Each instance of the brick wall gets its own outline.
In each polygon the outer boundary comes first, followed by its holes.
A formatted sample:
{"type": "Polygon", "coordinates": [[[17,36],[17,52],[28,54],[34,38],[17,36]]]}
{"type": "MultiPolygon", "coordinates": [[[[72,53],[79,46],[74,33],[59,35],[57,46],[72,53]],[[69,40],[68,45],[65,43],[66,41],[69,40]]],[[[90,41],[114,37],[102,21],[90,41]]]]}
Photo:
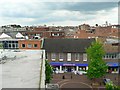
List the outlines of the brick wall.
{"type": "Polygon", "coordinates": [[[18,41],[19,47],[19,49],[39,49],[37,50],[41,49],[41,42],[43,41],[39,40],[20,40],[18,41]],[[24,46],[26,47],[23,47],[24,46]]]}

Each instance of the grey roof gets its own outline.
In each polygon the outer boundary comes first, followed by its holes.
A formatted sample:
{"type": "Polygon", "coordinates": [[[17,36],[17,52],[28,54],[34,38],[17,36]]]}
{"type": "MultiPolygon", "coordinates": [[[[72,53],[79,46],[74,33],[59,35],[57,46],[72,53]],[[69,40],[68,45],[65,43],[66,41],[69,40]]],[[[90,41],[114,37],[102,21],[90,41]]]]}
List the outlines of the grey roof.
{"type": "Polygon", "coordinates": [[[4,33],[12,37],[13,38],[15,38],[17,33],[19,32],[6,32],[4,33]]]}
{"type": "Polygon", "coordinates": [[[85,52],[85,48],[87,48],[92,44],[90,43],[96,40],[94,39],[44,39],[43,46],[42,48],[46,50],[46,52],[83,52],[81,53],[85,52]]]}

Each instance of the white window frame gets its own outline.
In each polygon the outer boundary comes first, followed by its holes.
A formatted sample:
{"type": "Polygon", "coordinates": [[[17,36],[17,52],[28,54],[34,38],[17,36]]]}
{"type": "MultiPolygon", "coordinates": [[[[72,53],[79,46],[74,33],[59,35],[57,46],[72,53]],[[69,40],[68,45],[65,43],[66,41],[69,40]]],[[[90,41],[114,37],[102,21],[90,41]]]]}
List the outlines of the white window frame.
{"type": "Polygon", "coordinates": [[[32,44],[27,44],[28,49],[29,48],[32,48],[32,44]]]}
{"type": "Polygon", "coordinates": [[[67,53],[67,61],[71,61],[71,53],[67,53]]]}
{"type": "Polygon", "coordinates": [[[56,57],[56,53],[51,53],[51,60],[54,61],[55,61],[56,57]]]}
{"type": "Polygon", "coordinates": [[[63,61],[64,57],[64,54],[63,53],[59,53],[59,61],[63,61]]]}
{"type": "Polygon", "coordinates": [[[83,53],[83,61],[87,61],[87,54],[85,53],[83,53]]]}
{"type": "Polygon", "coordinates": [[[118,59],[118,54],[114,53],[115,54],[106,54],[104,57],[104,59],[118,59]]]}
{"type": "Polygon", "coordinates": [[[75,53],[75,61],[79,61],[80,57],[80,54],[79,53],[75,53]]]}

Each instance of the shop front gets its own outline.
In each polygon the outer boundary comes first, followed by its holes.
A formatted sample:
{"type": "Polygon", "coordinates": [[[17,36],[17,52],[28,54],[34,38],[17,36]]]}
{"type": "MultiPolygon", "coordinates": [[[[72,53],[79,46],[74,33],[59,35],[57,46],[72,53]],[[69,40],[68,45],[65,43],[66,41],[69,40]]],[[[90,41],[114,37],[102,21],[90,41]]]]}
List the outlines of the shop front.
{"type": "Polygon", "coordinates": [[[86,71],[88,68],[88,64],[74,63],[70,63],[66,62],[62,63],[64,62],[50,62],[50,64],[54,69],[53,68],[54,72],[62,73],[67,72],[81,71],[86,71]]]}
{"type": "Polygon", "coordinates": [[[119,73],[119,64],[117,63],[110,62],[106,64],[108,65],[108,71],[107,69],[108,73],[119,73]]]}

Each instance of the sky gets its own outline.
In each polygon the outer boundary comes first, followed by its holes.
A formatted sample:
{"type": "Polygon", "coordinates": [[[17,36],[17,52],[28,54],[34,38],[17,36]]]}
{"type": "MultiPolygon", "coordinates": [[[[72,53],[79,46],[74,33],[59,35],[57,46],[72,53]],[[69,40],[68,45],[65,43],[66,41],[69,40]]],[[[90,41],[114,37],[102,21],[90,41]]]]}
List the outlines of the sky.
{"type": "Polygon", "coordinates": [[[3,0],[1,1],[0,2],[0,26],[12,24],[18,24],[24,26],[40,25],[44,25],[51,26],[51,25],[58,26],[64,26],[68,25],[71,26],[83,24],[88,24],[93,25],[98,24],[100,25],[105,24],[106,21],[111,24],[118,24],[118,1],[120,0],[97,0],[97,3],[95,0],[91,0],[90,2],[87,0],[58,0],[60,1],[52,0],[30,0],[3,0]]]}

